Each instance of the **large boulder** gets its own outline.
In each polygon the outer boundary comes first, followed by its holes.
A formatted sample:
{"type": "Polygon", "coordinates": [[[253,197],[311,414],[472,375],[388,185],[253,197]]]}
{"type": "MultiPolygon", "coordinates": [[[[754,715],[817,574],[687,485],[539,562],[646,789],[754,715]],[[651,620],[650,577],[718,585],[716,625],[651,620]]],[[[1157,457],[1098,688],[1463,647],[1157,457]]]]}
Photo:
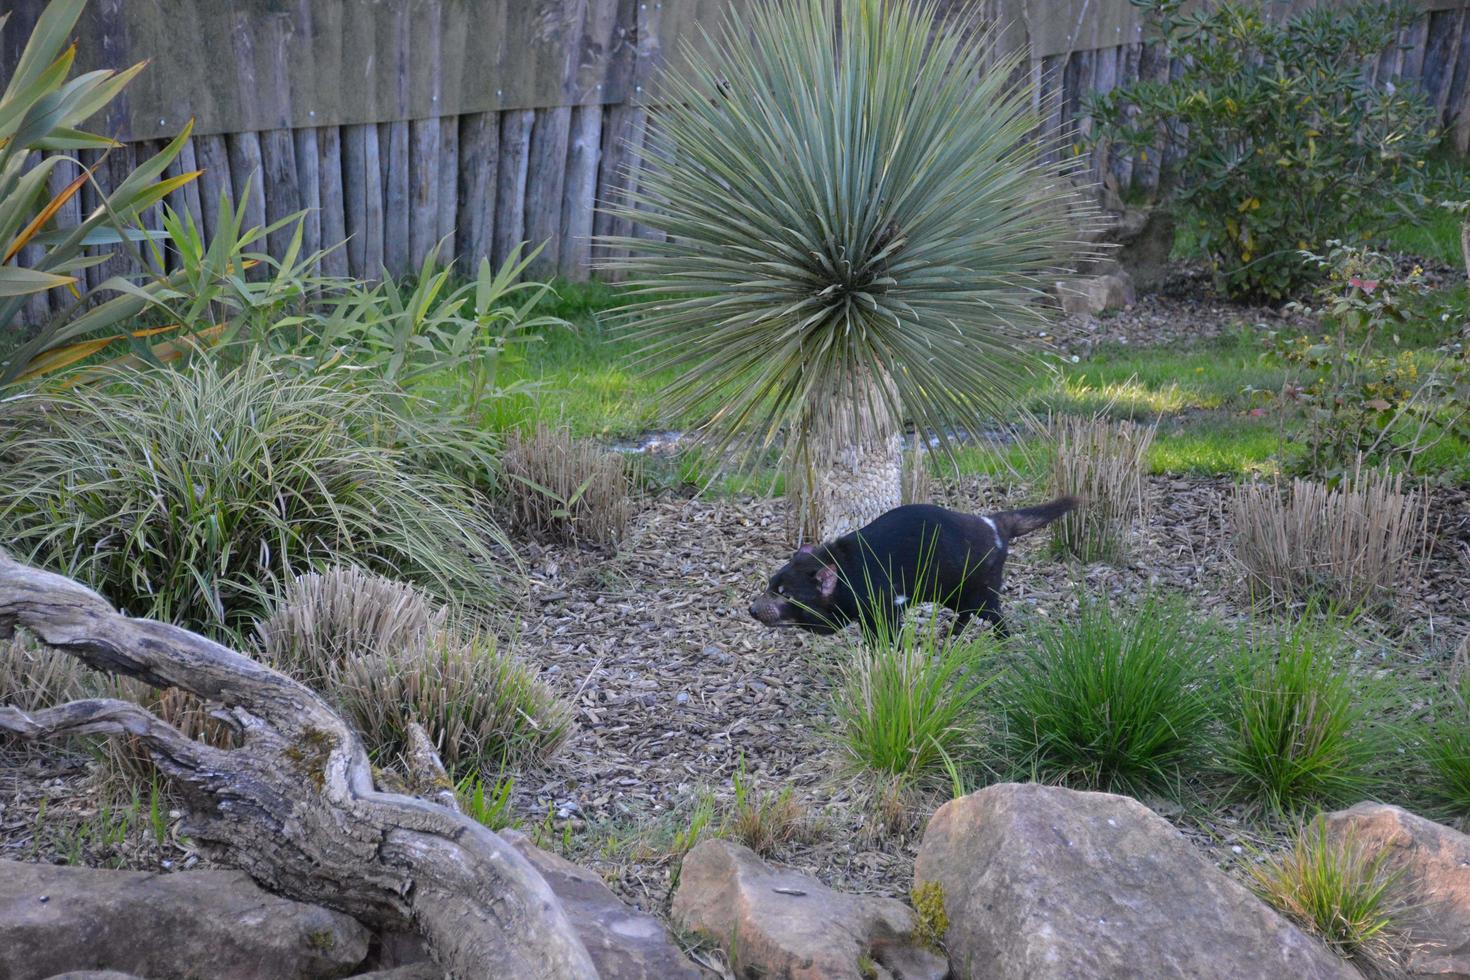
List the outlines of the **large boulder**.
{"type": "Polygon", "coordinates": [[[368,955],[369,931],[352,918],[330,910],[285,899],[264,891],[242,872],[214,870],[156,874],[0,861],[0,980],[39,980],[68,972],[108,970],[152,978],[207,977],[214,979],[344,977],[368,955]]]}
{"type": "Polygon", "coordinates": [[[513,846],[540,872],[564,907],[569,920],[596,965],[602,980],[703,980],[707,975],[682,953],[658,918],[627,908],[595,874],[535,846],[524,834],[506,829],[500,835],[513,846]]]}
{"type": "Polygon", "coordinates": [[[1132,798],[1031,784],[1001,784],[944,804],[930,820],[916,861],[915,882],[938,884],[948,920],[947,945],[957,977],[1005,980],[1103,980],[1144,977],[1237,980],[1358,978],[1353,970],[1203,858],[1171,825],[1132,798]]]}
{"type": "Polygon", "coordinates": [[[799,872],[770,867],[748,848],[725,840],[712,839],[701,842],[685,857],[671,911],[674,922],[681,928],[707,936],[726,950],[739,976],[797,980],[856,980],[878,976],[939,980],[949,972],[944,958],[915,945],[913,912],[898,900],[840,893],[799,872]]]}
{"type": "Polygon", "coordinates": [[[1385,852],[1384,869],[1398,872],[1414,913],[1411,923],[1412,948],[1406,970],[1410,975],[1470,979],[1470,836],[1390,805],[1366,803],[1324,816],[1328,839],[1342,842],[1350,838],[1376,854],[1385,852]]]}

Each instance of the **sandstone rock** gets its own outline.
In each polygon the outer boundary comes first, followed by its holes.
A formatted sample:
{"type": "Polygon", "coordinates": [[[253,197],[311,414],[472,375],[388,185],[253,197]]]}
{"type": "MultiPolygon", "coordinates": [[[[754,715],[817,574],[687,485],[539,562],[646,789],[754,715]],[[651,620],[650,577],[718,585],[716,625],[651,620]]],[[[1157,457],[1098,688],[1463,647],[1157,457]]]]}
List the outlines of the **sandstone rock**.
{"type": "Polygon", "coordinates": [[[1127,272],[1137,289],[1148,290],[1159,287],[1167,274],[1175,233],[1175,224],[1172,214],[1161,208],[1125,208],[1106,213],[1104,220],[1096,226],[1088,237],[1091,242],[1102,247],[1098,254],[1079,263],[1078,272],[1083,275],[1103,275],[1119,271],[1127,272]]]}
{"type": "Polygon", "coordinates": [[[675,924],[713,939],[726,950],[740,976],[802,980],[857,980],[861,977],[944,978],[949,970],[944,958],[912,944],[913,914],[907,906],[893,899],[851,895],[829,889],[811,877],[767,865],[747,847],[716,839],[701,842],[685,857],[671,911],[675,924]]]}
{"type": "Polygon", "coordinates": [[[1134,799],[1031,784],[1001,784],[944,804],[929,822],[916,863],[915,880],[940,884],[948,920],[947,945],[957,977],[1038,980],[1183,977],[1220,980],[1354,978],[1359,975],[1202,857],[1173,827],[1134,799]]]}
{"type": "Polygon", "coordinates": [[[37,980],[72,971],[114,971],[153,978],[205,975],[213,980],[344,976],[367,957],[369,932],[346,915],[278,897],[262,890],[244,873],[231,871],[191,871],[165,875],[0,861],[0,980],[37,980]]]}
{"type": "Polygon", "coordinates": [[[358,974],[354,974],[350,980],[444,980],[445,974],[443,970],[431,961],[415,963],[358,974]]]}
{"type": "Polygon", "coordinates": [[[1373,853],[1386,849],[1385,868],[1402,872],[1401,885],[1409,891],[1409,901],[1415,906],[1411,939],[1416,945],[1406,966],[1408,975],[1450,978],[1470,978],[1470,836],[1390,805],[1365,803],[1325,816],[1328,838],[1340,841],[1349,834],[1373,853]]]}
{"type": "Polygon", "coordinates": [[[1078,316],[1095,315],[1110,310],[1121,309],[1132,305],[1136,299],[1132,282],[1125,271],[1111,273],[1057,284],[1057,297],[1065,313],[1078,316]]]}
{"type": "Polygon", "coordinates": [[[660,921],[652,916],[626,907],[596,875],[537,847],[524,835],[514,831],[502,831],[501,836],[521,853],[541,874],[561,901],[570,920],[604,980],[700,980],[707,975],[683,954],[660,921]]]}

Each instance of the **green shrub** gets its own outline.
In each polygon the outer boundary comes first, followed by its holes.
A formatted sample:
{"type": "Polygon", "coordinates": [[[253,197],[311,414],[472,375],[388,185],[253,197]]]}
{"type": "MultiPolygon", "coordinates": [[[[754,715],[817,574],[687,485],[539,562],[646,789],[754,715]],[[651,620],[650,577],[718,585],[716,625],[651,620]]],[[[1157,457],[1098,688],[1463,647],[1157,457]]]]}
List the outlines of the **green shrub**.
{"type": "Polygon", "coordinates": [[[371,755],[384,766],[392,763],[406,749],[409,724],[416,722],[424,728],[449,772],[457,778],[500,771],[507,765],[551,755],[570,732],[570,711],[530,669],[491,634],[462,624],[420,591],[353,568],[339,568],[300,577],[286,587],[272,614],[256,627],[262,658],[332,700],[363,737],[371,755]]]}
{"type": "Polygon", "coordinates": [[[1263,0],[1212,3],[1186,13],[1184,0],[1138,0],[1180,71],[1165,81],[1142,80],[1089,99],[1088,109],[1097,122],[1094,141],[1100,148],[1122,147],[1146,159],[1164,141],[1181,148],[1176,164],[1161,179],[1195,227],[1202,247],[1213,262],[1224,291],[1236,297],[1285,298],[1318,274],[1300,259],[1299,250],[1363,228],[1379,230],[1400,203],[1417,193],[1424,157],[1434,142],[1433,111],[1416,85],[1373,86],[1363,73],[1419,12],[1406,4],[1379,2],[1320,5],[1288,17],[1272,16],[1263,0]]]}
{"type": "Polygon", "coordinates": [[[1312,308],[1293,304],[1295,312],[1316,313],[1330,332],[1315,338],[1269,336],[1268,356],[1291,367],[1294,375],[1284,390],[1304,421],[1286,468],[1297,473],[1322,478],[1334,485],[1366,465],[1410,468],[1420,456],[1446,438],[1470,439],[1470,351],[1459,341],[1460,311],[1441,319],[1425,315],[1423,298],[1427,291],[1419,267],[1405,275],[1398,273],[1391,257],[1331,240],[1324,255],[1304,253],[1325,275],[1312,308]],[[1384,349],[1385,345],[1398,346],[1399,334],[1416,321],[1443,326],[1438,351],[1430,355],[1408,349],[1384,349]]]}
{"type": "Polygon", "coordinates": [[[1345,958],[1363,959],[1377,966],[1390,966],[1407,946],[1407,907],[1398,889],[1401,873],[1384,867],[1389,850],[1383,847],[1375,855],[1350,832],[1341,840],[1329,839],[1324,821],[1318,817],[1300,832],[1290,849],[1250,868],[1255,888],[1265,900],[1345,958]]]}
{"type": "Polygon", "coordinates": [[[1239,780],[1240,792],[1276,810],[1297,810],[1310,805],[1353,804],[1370,795],[1381,782],[1379,776],[1392,748],[1377,721],[1379,702],[1377,687],[1353,675],[1337,661],[1343,637],[1339,628],[1307,622],[1310,612],[1295,627],[1273,631],[1244,649],[1233,666],[1231,701],[1224,715],[1231,730],[1223,752],[1226,769],[1239,780]]]}
{"type": "Polygon", "coordinates": [[[923,791],[948,786],[952,766],[974,756],[979,700],[990,682],[984,672],[991,643],[986,639],[947,643],[933,626],[910,626],[891,644],[881,637],[855,651],[843,670],[835,695],[836,738],[849,767],[881,783],[893,782],[923,791]]]}
{"type": "Polygon", "coordinates": [[[284,372],[256,356],[230,371],[205,358],[188,370],[113,374],[103,384],[0,402],[0,534],[16,556],[85,581],[130,614],[168,621],[216,636],[245,630],[280,585],[322,563],[352,562],[415,582],[444,599],[482,610],[494,601],[507,562],[493,546],[502,539],[475,492],[440,473],[415,467],[402,450],[384,444],[397,423],[373,382],[284,372]]]}
{"type": "MultiPolygon", "coordinates": [[[[117,246],[137,257],[137,243],[151,235],[140,227],[140,215],[166,195],[196,178],[197,172],[163,178],[164,171],[187,142],[191,125],[102,196],[102,203],[73,227],[57,227],[56,214],[92,179],[85,170],[53,194],[47,182],[67,157],[55,151],[42,158],[38,151],[107,150],[116,145],[110,137],[82,131],[81,127],[114,101],[147,64],[142,62],[121,71],[93,70],[71,78],[77,48],[70,42],[87,0],[56,0],[46,3],[10,77],[0,89],[0,257],[0,339],[18,328],[18,317],[32,295],[63,287],[79,289],[82,271],[112,254],[95,254],[95,248],[117,246]]],[[[116,297],[87,306],[81,300],[0,356],[0,387],[58,370],[98,351],[133,339],[126,322],[174,286],[178,277],[155,276],[138,285],[125,278],[110,278],[94,292],[120,292],[116,297]]]]}
{"type": "Polygon", "coordinates": [[[999,678],[995,700],[1005,722],[1001,745],[1013,774],[1090,788],[1131,793],[1171,790],[1200,762],[1210,747],[1213,636],[1180,606],[1149,600],[1135,610],[1121,612],[1099,601],[1084,601],[1075,621],[1043,626],[1033,643],[999,678]]]}

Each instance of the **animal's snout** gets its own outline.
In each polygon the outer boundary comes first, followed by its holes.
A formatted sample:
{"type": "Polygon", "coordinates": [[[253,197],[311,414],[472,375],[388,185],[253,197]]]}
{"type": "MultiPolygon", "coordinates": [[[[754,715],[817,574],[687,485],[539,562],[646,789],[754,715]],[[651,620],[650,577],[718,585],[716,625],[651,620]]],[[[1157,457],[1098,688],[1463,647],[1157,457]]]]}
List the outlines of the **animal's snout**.
{"type": "Polygon", "coordinates": [[[749,607],[750,616],[765,625],[774,625],[781,621],[781,611],[779,602],[769,595],[762,595],[754,600],[749,607]]]}

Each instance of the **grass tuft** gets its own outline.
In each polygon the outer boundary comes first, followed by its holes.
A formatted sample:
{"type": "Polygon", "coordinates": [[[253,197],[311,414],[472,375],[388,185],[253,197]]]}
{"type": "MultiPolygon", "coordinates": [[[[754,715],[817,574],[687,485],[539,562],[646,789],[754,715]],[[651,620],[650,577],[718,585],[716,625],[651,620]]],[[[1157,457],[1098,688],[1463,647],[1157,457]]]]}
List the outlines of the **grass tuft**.
{"type": "Polygon", "coordinates": [[[1378,783],[1378,769],[1390,750],[1374,722],[1377,712],[1376,688],[1340,667],[1335,655],[1343,640],[1340,629],[1308,623],[1305,618],[1295,626],[1268,634],[1238,657],[1227,718],[1234,724],[1224,752],[1225,769],[1237,778],[1242,792],[1278,811],[1298,810],[1309,805],[1352,804],[1370,795],[1378,783]]]}
{"type": "Polygon", "coordinates": [[[1172,790],[1209,749],[1212,715],[1210,658],[1215,641],[1181,606],[1150,600],[1134,611],[1120,612],[1099,601],[1084,601],[1075,622],[1042,626],[1035,641],[999,678],[996,699],[1005,722],[1000,744],[1014,776],[1132,794],[1172,790]]]}
{"type": "Polygon", "coordinates": [[[948,643],[932,624],[904,628],[894,643],[875,641],[857,650],[843,670],[835,696],[836,738],[849,767],[883,785],[895,782],[921,791],[948,787],[953,761],[973,755],[978,701],[990,682],[982,673],[991,646],[988,638],[948,643]]]}
{"type": "Polygon", "coordinates": [[[1406,917],[1408,910],[1397,889],[1400,873],[1383,867],[1389,853],[1385,848],[1374,855],[1350,833],[1339,840],[1328,837],[1325,821],[1319,818],[1303,829],[1289,849],[1250,869],[1256,890],[1265,900],[1345,958],[1364,960],[1378,967],[1392,965],[1407,946],[1406,917]]]}
{"type": "Polygon", "coordinates": [[[362,735],[371,755],[381,764],[391,763],[405,749],[409,723],[418,721],[432,738],[448,771],[456,777],[501,770],[506,764],[549,757],[564,741],[570,730],[570,711],[530,669],[490,634],[459,624],[424,594],[355,569],[336,569],[300,577],[287,588],[273,615],[258,627],[264,659],[332,699],[362,735]]]}

